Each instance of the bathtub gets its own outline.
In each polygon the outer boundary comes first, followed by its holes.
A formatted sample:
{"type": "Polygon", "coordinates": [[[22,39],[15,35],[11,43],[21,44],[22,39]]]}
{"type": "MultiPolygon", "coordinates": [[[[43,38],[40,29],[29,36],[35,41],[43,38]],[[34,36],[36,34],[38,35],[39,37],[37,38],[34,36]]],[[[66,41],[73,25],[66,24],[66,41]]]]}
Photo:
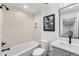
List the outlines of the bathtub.
{"type": "Polygon", "coordinates": [[[11,47],[9,51],[6,51],[2,52],[2,56],[6,56],[4,55],[7,54],[7,56],[32,56],[32,53],[35,48],[39,47],[40,44],[34,41],[30,41],[30,42],[22,44],[12,47],[11,47]]]}

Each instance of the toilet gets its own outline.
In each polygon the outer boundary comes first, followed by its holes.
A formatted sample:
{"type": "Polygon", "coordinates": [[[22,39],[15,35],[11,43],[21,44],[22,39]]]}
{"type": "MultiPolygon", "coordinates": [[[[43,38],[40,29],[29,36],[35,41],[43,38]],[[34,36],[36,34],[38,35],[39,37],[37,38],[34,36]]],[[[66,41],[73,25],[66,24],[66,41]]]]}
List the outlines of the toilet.
{"type": "Polygon", "coordinates": [[[44,40],[40,40],[42,41],[40,43],[41,47],[37,48],[33,51],[33,56],[46,56],[47,55],[48,47],[48,41],[44,40]]]}

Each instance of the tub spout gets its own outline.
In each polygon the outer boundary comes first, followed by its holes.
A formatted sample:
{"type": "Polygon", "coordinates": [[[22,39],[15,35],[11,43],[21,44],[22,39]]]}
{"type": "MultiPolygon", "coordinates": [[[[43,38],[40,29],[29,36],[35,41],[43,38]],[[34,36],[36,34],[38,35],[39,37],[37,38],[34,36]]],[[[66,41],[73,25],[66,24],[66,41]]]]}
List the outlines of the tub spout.
{"type": "Polygon", "coordinates": [[[11,49],[9,48],[5,49],[3,49],[2,52],[9,50],[11,49]]]}

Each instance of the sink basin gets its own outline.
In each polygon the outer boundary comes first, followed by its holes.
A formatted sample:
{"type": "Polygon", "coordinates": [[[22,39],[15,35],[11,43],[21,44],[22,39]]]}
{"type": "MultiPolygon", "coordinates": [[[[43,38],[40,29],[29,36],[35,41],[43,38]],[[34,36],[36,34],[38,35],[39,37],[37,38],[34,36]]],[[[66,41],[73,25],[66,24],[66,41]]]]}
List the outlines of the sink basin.
{"type": "Polygon", "coordinates": [[[64,47],[68,47],[67,48],[71,46],[70,44],[64,42],[60,42],[59,45],[64,47]]]}
{"type": "Polygon", "coordinates": [[[69,44],[68,42],[64,41],[56,40],[58,41],[56,41],[50,44],[53,46],[61,49],[75,54],[79,55],[79,44],[75,43],[73,43],[69,44]]]}
{"type": "Polygon", "coordinates": [[[70,49],[75,49],[79,50],[79,45],[75,44],[74,43],[70,44],[66,42],[60,42],[59,45],[65,48],[70,48],[68,49],[72,48],[70,49]]]}

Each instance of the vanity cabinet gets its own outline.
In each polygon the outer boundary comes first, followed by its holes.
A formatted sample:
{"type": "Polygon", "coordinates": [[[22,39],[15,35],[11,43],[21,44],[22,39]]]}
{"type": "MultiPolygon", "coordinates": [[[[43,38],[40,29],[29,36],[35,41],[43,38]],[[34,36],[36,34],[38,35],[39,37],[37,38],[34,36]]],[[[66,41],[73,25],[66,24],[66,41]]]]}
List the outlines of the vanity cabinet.
{"type": "Polygon", "coordinates": [[[70,56],[79,56],[79,55],[72,53],[70,53],[70,56]]]}
{"type": "Polygon", "coordinates": [[[55,51],[54,52],[54,56],[69,56],[69,52],[67,52],[65,51],[54,47],[55,51]]]}
{"type": "Polygon", "coordinates": [[[71,53],[62,49],[52,46],[49,46],[49,56],[79,56],[73,53],[71,53]]]}

